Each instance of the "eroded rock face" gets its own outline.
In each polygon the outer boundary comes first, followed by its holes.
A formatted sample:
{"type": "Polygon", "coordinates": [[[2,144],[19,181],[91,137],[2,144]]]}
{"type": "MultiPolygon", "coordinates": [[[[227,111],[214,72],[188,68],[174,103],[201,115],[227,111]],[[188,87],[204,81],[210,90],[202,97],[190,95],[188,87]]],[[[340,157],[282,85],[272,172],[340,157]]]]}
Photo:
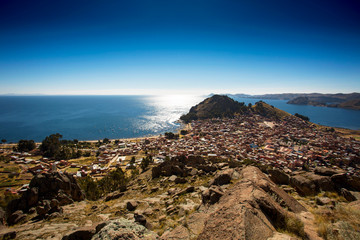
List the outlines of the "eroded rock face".
{"type": "Polygon", "coordinates": [[[297,213],[307,210],[303,206],[277,186],[272,182],[256,167],[248,166],[240,172],[241,180],[234,185],[230,190],[229,188],[216,204],[210,205],[203,229],[200,232],[198,239],[242,239],[253,240],[266,239],[272,236],[278,227],[281,228],[287,215],[287,209],[292,212],[297,213]]]}

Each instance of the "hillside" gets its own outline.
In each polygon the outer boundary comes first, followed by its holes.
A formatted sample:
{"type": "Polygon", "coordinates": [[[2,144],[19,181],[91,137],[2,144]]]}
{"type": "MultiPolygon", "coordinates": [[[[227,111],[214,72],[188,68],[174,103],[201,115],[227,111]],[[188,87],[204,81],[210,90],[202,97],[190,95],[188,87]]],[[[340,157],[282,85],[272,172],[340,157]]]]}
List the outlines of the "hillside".
{"type": "Polygon", "coordinates": [[[253,112],[265,117],[266,117],[273,119],[281,119],[285,117],[292,117],[294,116],[284,111],[266,103],[262,101],[260,101],[256,103],[252,106],[252,110],[253,112]]]}
{"type": "Polygon", "coordinates": [[[191,120],[206,119],[222,117],[232,117],[238,114],[251,114],[255,113],[260,115],[266,117],[273,119],[281,119],[287,116],[293,116],[286,112],[276,108],[262,101],[258,102],[252,106],[247,106],[242,102],[238,102],[227,96],[219,95],[214,95],[206,99],[200,103],[195,106],[191,108],[188,114],[181,116],[183,117],[179,118],[187,123],[191,121],[191,120]]]}
{"type": "Polygon", "coordinates": [[[243,103],[238,102],[227,96],[221,95],[214,95],[206,99],[200,103],[190,109],[189,113],[180,117],[180,119],[186,122],[190,122],[191,120],[204,119],[214,118],[221,117],[231,117],[235,115],[233,114],[240,113],[244,114],[249,111],[248,107],[243,103]]]}

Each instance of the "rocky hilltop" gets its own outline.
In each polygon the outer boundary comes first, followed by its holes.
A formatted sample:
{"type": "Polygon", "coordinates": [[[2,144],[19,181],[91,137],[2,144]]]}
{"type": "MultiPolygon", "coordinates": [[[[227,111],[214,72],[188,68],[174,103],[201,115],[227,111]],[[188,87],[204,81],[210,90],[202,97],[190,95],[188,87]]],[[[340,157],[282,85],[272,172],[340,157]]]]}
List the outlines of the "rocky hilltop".
{"type": "Polygon", "coordinates": [[[279,119],[291,115],[264,102],[260,101],[253,105],[246,106],[243,102],[238,102],[227,96],[223,95],[213,95],[190,109],[189,113],[182,116],[180,119],[188,123],[192,120],[217,118],[228,117],[233,117],[236,115],[241,115],[258,114],[265,117],[279,119]]]}

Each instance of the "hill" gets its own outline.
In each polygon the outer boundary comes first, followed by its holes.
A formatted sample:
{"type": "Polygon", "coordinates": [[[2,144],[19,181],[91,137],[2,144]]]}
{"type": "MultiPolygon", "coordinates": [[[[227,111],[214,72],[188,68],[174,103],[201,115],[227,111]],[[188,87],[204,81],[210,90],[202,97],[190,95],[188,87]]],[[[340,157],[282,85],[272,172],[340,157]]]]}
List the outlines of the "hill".
{"type": "Polygon", "coordinates": [[[214,118],[221,117],[233,117],[237,113],[241,113],[243,114],[249,112],[249,108],[243,103],[238,102],[227,96],[221,95],[213,95],[190,109],[189,113],[180,117],[180,119],[186,122],[190,122],[191,120],[204,119],[214,118]]]}
{"type": "Polygon", "coordinates": [[[242,102],[238,102],[227,96],[223,95],[213,95],[190,109],[189,113],[182,116],[180,119],[187,123],[193,120],[204,119],[217,118],[228,117],[232,117],[238,114],[256,114],[273,119],[281,119],[287,116],[293,116],[286,112],[276,108],[262,101],[257,102],[252,107],[251,105],[247,106],[242,102]]]}

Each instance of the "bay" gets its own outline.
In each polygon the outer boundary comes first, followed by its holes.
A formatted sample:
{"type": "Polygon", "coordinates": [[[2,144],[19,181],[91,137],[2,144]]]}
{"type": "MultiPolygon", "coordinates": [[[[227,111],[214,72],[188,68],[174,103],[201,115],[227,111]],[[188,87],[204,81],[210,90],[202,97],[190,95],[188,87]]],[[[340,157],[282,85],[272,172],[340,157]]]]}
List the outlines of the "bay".
{"type": "MultiPolygon", "coordinates": [[[[9,142],[16,142],[22,139],[32,139],[39,142],[49,135],[55,133],[61,133],[64,139],[93,140],[107,138],[114,139],[158,135],[168,131],[176,131],[180,126],[178,120],[181,115],[188,112],[190,108],[203,100],[207,96],[171,95],[167,96],[0,96],[0,138],[5,139],[9,142]]],[[[328,126],[355,129],[360,129],[360,111],[343,109],[286,104],[285,100],[269,100],[263,99],[263,101],[292,114],[297,113],[308,116],[312,122],[328,126]]],[[[234,98],[238,101],[253,104],[262,99],[234,98]]]]}

